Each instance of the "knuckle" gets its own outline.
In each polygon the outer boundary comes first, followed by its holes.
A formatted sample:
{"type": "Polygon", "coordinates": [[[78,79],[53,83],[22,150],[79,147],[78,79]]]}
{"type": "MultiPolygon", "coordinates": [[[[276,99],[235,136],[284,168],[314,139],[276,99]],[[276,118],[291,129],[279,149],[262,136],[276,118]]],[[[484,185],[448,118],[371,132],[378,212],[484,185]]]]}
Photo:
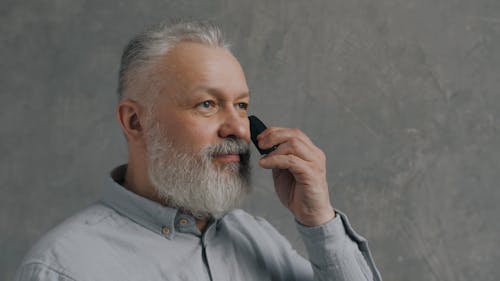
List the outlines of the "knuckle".
{"type": "Polygon", "coordinates": [[[320,160],[321,158],[322,162],[326,162],[326,154],[321,150],[319,150],[320,160]]]}
{"type": "Polygon", "coordinates": [[[297,158],[295,156],[291,155],[290,154],[287,158],[287,161],[289,165],[294,166],[297,164],[297,158]]]}
{"type": "Polygon", "coordinates": [[[296,151],[300,146],[300,142],[296,139],[291,139],[290,142],[290,146],[292,150],[296,151]]]}
{"type": "Polygon", "coordinates": [[[268,128],[264,131],[268,134],[274,134],[276,132],[277,128],[275,127],[270,127],[268,128]]]}
{"type": "Polygon", "coordinates": [[[293,128],[292,131],[292,132],[296,134],[301,135],[303,134],[301,130],[297,128],[293,128]]]}

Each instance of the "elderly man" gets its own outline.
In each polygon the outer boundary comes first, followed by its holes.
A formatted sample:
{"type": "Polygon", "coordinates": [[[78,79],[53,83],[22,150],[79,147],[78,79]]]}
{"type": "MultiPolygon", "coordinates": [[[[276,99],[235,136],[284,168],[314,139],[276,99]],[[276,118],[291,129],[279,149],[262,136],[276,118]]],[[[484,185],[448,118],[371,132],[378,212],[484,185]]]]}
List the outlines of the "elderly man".
{"type": "Polygon", "coordinates": [[[17,280],[75,280],[79,281],[116,280],[381,280],[371,256],[366,241],[354,232],[344,214],[333,209],[329,199],[324,154],[305,134],[296,129],[272,127],[258,135],[258,146],[263,149],[277,146],[274,151],[259,160],[259,166],[272,171],[276,193],[283,205],[290,210],[309,254],[309,261],[296,253],[289,244],[267,221],[236,208],[250,191],[249,152],[250,133],[247,112],[250,96],[242,68],[225,43],[218,28],[210,23],[185,22],[172,25],[161,25],[141,33],[129,42],[122,57],[119,79],[119,100],[116,115],[128,143],[129,163],[113,169],[102,200],[68,219],[44,236],[27,255],[18,271],[17,280]]]}

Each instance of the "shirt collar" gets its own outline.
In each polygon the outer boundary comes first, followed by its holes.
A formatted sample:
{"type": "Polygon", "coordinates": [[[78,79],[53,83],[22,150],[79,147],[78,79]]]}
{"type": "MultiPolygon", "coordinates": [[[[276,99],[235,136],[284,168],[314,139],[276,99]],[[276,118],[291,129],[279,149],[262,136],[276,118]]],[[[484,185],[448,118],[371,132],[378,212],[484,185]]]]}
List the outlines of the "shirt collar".
{"type": "Polygon", "coordinates": [[[178,212],[178,209],[167,207],[132,192],[122,186],[127,168],[127,163],[113,169],[110,174],[107,185],[110,185],[104,190],[104,195],[101,201],[123,215],[129,218],[135,222],[152,231],[169,239],[173,238],[177,232],[191,233],[200,236],[201,232],[197,229],[194,217],[178,212]]]}

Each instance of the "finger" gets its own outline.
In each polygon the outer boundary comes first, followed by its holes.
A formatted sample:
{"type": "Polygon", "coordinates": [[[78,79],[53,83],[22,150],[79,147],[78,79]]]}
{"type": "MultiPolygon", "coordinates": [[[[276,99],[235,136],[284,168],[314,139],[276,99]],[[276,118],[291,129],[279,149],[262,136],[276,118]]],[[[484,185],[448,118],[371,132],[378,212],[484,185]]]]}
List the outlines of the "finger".
{"type": "Polygon", "coordinates": [[[279,155],[286,155],[291,154],[297,156],[302,159],[306,161],[313,161],[318,158],[315,150],[311,150],[301,139],[296,138],[292,138],[280,144],[275,150],[271,152],[268,156],[279,155]]]}
{"type": "Polygon", "coordinates": [[[264,157],[259,160],[259,165],[264,168],[271,169],[285,169],[290,171],[298,182],[306,182],[309,176],[313,174],[309,163],[305,161],[294,155],[269,155],[264,157]]]}
{"type": "Polygon", "coordinates": [[[276,145],[283,143],[288,140],[293,138],[297,138],[303,141],[304,144],[312,148],[314,146],[311,141],[303,132],[298,129],[286,128],[277,127],[273,127],[267,129],[256,137],[259,143],[259,147],[263,149],[270,148],[276,145]]]}
{"type": "Polygon", "coordinates": [[[272,127],[263,132],[262,138],[260,136],[259,146],[263,149],[274,147],[278,148],[284,145],[289,147],[285,147],[285,150],[282,149],[280,154],[295,154],[305,160],[312,161],[320,160],[322,162],[326,162],[326,158],[324,153],[321,149],[314,145],[308,137],[304,133],[297,129],[284,128],[276,127],[272,127]],[[292,142],[288,145],[285,145],[288,142],[292,142]]]}

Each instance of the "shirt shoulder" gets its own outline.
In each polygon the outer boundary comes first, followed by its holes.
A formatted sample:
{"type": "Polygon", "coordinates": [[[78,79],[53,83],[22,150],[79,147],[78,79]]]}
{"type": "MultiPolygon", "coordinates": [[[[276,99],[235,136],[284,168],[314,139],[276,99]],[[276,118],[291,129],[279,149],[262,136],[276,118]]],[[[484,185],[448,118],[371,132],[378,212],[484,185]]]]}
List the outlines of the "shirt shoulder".
{"type": "Polygon", "coordinates": [[[96,243],[98,246],[100,240],[105,240],[113,228],[119,226],[123,217],[118,214],[112,209],[100,203],[96,203],[77,213],[66,219],[41,237],[32,247],[25,257],[19,269],[18,276],[30,272],[39,272],[43,271],[47,274],[56,274],[69,277],[74,273],[71,269],[71,265],[88,261],[95,255],[96,243]]]}
{"type": "Polygon", "coordinates": [[[34,262],[30,262],[32,263],[27,263],[22,265],[18,272],[16,279],[18,281],[41,281],[48,280],[69,281],[76,281],[71,277],[63,273],[53,269],[45,264],[34,262]]]}

